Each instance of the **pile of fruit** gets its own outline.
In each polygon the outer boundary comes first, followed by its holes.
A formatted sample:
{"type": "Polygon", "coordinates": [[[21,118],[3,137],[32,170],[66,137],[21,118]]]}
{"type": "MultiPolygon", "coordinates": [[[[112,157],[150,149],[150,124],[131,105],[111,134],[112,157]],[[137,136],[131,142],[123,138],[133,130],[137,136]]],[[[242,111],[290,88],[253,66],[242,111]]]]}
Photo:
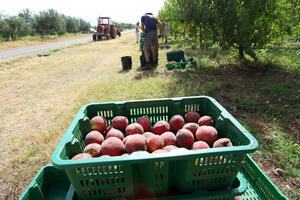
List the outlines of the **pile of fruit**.
{"type": "Polygon", "coordinates": [[[147,151],[153,154],[162,153],[167,153],[173,149],[180,148],[184,148],[192,150],[233,146],[229,138],[218,138],[218,131],[212,126],[213,122],[211,116],[204,116],[200,117],[199,113],[192,111],[186,114],[184,119],[181,115],[173,115],[169,121],[158,121],[151,128],[151,122],[148,116],[143,116],[138,119],[136,123],[129,124],[128,119],[124,116],[117,116],[113,118],[110,126],[107,126],[107,122],[105,118],[101,116],[96,116],[91,119],[91,123],[92,131],[87,134],[84,141],[85,145],[84,152],[76,155],[71,159],[79,159],[96,157],[119,156],[126,156],[137,151],[147,151]]]}

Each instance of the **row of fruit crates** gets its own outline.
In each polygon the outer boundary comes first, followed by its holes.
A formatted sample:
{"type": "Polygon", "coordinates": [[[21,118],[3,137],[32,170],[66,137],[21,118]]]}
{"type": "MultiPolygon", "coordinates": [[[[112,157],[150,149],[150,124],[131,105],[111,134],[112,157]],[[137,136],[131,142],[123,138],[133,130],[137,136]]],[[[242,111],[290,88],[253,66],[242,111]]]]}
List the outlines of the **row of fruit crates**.
{"type": "Polygon", "coordinates": [[[197,96],[195,97],[169,98],[161,99],[140,100],[121,102],[98,103],[90,104],[83,106],[67,130],[52,156],[52,163],[56,168],[65,170],[66,173],[78,196],[83,199],[92,199],[96,198],[107,199],[123,197],[134,197],[141,194],[147,194],[150,196],[171,194],[175,190],[183,193],[201,189],[210,189],[227,187],[232,185],[236,179],[238,173],[247,153],[254,152],[258,145],[257,140],[231,115],[213,98],[205,96],[197,96]],[[102,157],[87,159],[71,160],[71,158],[77,154],[82,153],[85,146],[84,141],[85,137],[91,130],[91,124],[90,119],[98,115],[105,117],[109,125],[115,116],[125,116],[132,123],[136,122],[138,118],[147,115],[153,124],[161,120],[169,121],[171,117],[177,114],[183,116],[193,110],[202,116],[207,115],[212,117],[213,125],[217,131],[220,138],[228,138],[234,143],[232,147],[202,149],[198,150],[188,150],[184,148],[175,149],[170,152],[161,154],[150,154],[145,151],[138,151],[133,153],[128,156],[102,157]],[[122,188],[119,193],[116,188],[122,188]]]}
{"type": "MultiPolygon", "coordinates": [[[[164,199],[169,200],[174,199],[205,200],[227,200],[232,199],[237,196],[242,200],[288,200],[264,173],[248,154],[238,176],[241,181],[236,183],[238,184],[231,189],[227,190],[204,192],[200,190],[192,193],[186,194],[171,195],[167,196],[152,198],[152,200],[162,200],[164,199]]],[[[77,200],[78,196],[70,182],[64,170],[58,169],[49,164],[42,168],[23,193],[19,200],[77,200]]],[[[123,200],[127,200],[124,197],[123,200]]]]}
{"type": "MultiPolygon", "coordinates": [[[[235,196],[241,195],[246,189],[254,175],[249,171],[250,175],[242,172],[248,166],[256,168],[250,164],[252,159],[247,158],[247,154],[255,151],[258,146],[257,140],[231,115],[213,98],[204,96],[141,100],[89,104],[82,107],[69,127],[52,155],[52,165],[43,169],[60,173],[61,190],[66,191],[65,186],[71,199],[75,196],[79,199],[117,199],[121,198],[134,199],[141,197],[157,197],[175,199],[181,198],[190,199],[231,199],[235,196]],[[91,121],[95,116],[100,116],[106,119],[107,125],[111,125],[113,120],[117,116],[125,116],[130,123],[134,123],[141,117],[147,115],[152,125],[161,120],[168,122],[175,114],[183,116],[192,111],[196,112],[202,116],[210,116],[219,138],[229,138],[233,145],[228,147],[189,150],[185,148],[178,148],[166,153],[152,154],[146,151],[140,151],[134,152],[127,156],[99,157],[75,160],[71,159],[85,149],[85,137],[92,130],[91,121]],[[246,158],[246,164],[242,166],[246,158]]],[[[41,196],[46,191],[57,188],[51,187],[52,182],[40,187],[37,183],[32,190],[39,191],[41,196]]],[[[46,178],[42,175],[37,182],[42,185],[46,178]]],[[[264,190],[264,195],[270,199],[264,190]]],[[[54,183],[54,187],[60,184],[54,183]]],[[[59,191],[52,194],[57,195],[59,191]]]]}

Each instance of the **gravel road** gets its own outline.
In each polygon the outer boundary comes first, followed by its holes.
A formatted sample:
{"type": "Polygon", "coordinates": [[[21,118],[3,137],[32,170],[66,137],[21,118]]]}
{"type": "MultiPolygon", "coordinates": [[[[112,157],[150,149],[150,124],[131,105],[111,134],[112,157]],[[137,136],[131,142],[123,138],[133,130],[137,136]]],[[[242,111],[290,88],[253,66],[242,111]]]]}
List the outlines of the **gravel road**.
{"type": "MultiPolygon", "coordinates": [[[[0,51],[0,59],[6,59],[6,58],[18,56],[30,54],[32,53],[44,51],[49,49],[56,48],[60,47],[67,46],[79,43],[92,41],[92,36],[88,36],[90,37],[86,37],[75,39],[63,41],[50,43],[46,44],[32,46],[17,48],[6,50],[0,51]]],[[[126,31],[122,32],[122,34],[126,34],[127,33],[135,31],[133,30],[128,30],[130,31],[126,31]]]]}

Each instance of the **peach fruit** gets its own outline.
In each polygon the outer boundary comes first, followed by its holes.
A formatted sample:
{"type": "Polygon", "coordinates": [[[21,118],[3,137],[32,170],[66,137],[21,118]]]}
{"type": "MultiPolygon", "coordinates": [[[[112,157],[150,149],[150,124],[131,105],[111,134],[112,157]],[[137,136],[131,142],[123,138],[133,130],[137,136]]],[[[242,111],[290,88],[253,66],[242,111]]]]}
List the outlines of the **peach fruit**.
{"type": "Polygon", "coordinates": [[[229,147],[233,146],[231,140],[228,138],[221,138],[217,140],[213,143],[213,148],[224,147],[229,147]]]}
{"type": "Polygon", "coordinates": [[[211,147],[205,142],[203,141],[199,141],[195,142],[192,146],[192,149],[195,149],[193,150],[198,149],[206,149],[211,147]]]}
{"type": "Polygon", "coordinates": [[[189,130],[195,135],[197,130],[199,127],[199,125],[197,123],[191,122],[186,124],[182,127],[189,130]]]}
{"type": "Polygon", "coordinates": [[[84,153],[88,153],[91,154],[92,157],[99,157],[101,154],[101,145],[97,143],[90,143],[92,144],[88,144],[84,149],[84,153]]]}
{"type": "Polygon", "coordinates": [[[146,139],[147,140],[148,140],[150,136],[155,135],[154,133],[150,132],[144,132],[143,135],[146,139]]]}
{"type": "Polygon", "coordinates": [[[162,120],[157,122],[156,122],[152,128],[152,132],[157,135],[161,135],[162,133],[170,131],[170,126],[168,122],[162,120]]]}
{"type": "Polygon", "coordinates": [[[127,139],[131,136],[133,135],[129,135],[127,136],[123,139],[123,143],[125,146],[127,139]]]}
{"type": "Polygon", "coordinates": [[[121,156],[124,152],[125,154],[125,148],[123,143],[119,138],[115,137],[109,137],[103,142],[101,146],[101,150],[102,154],[112,156],[121,156]]]}
{"type": "Polygon", "coordinates": [[[180,115],[174,115],[174,117],[173,115],[169,121],[170,129],[174,132],[176,132],[184,126],[184,118],[180,115]]]}
{"type": "Polygon", "coordinates": [[[124,137],[123,133],[119,130],[114,128],[111,128],[109,132],[107,133],[106,138],[106,139],[110,137],[116,137],[123,141],[124,137]]]}
{"type": "Polygon", "coordinates": [[[164,146],[172,145],[176,145],[176,137],[174,133],[170,132],[166,132],[162,134],[161,137],[162,138],[164,142],[164,146]]]}
{"type": "Polygon", "coordinates": [[[130,135],[130,137],[128,137],[126,142],[125,144],[125,148],[128,153],[130,153],[141,150],[144,151],[146,151],[147,147],[147,144],[146,139],[143,135],[137,134],[133,135],[130,135]]]}
{"type": "Polygon", "coordinates": [[[172,150],[172,149],[176,149],[177,147],[173,145],[169,145],[167,146],[166,146],[162,149],[167,151],[168,151],[168,152],[172,150]]]}
{"type": "Polygon", "coordinates": [[[206,142],[210,145],[212,145],[218,138],[218,133],[216,129],[214,127],[210,126],[204,126],[206,125],[202,126],[201,126],[197,129],[196,134],[196,138],[198,141],[202,140],[200,141],[204,141],[206,142]]]}
{"type": "Polygon", "coordinates": [[[155,151],[151,153],[154,154],[167,153],[168,153],[168,151],[161,149],[157,149],[159,150],[155,150],[155,151]]]}
{"type": "Polygon", "coordinates": [[[192,132],[187,129],[180,129],[177,133],[176,138],[176,142],[179,147],[183,147],[187,148],[187,149],[191,147],[194,142],[194,136],[192,132]]]}
{"type": "Polygon", "coordinates": [[[125,130],[126,135],[142,134],[144,133],[144,129],[143,128],[140,124],[136,123],[131,123],[133,124],[128,125],[125,130]]]}
{"type": "Polygon", "coordinates": [[[85,138],[85,145],[87,145],[91,143],[97,143],[101,145],[104,140],[104,138],[102,134],[100,132],[96,131],[92,131],[88,133],[85,138]]]}
{"type": "Polygon", "coordinates": [[[191,123],[192,122],[197,123],[200,117],[199,113],[198,113],[194,111],[192,111],[188,112],[185,116],[185,119],[187,123],[191,123]]]}
{"type": "Polygon", "coordinates": [[[148,116],[143,116],[139,118],[138,117],[137,123],[139,123],[143,128],[145,132],[150,131],[151,129],[151,122],[148,116]]]}
{"type": "Polygon", "coordinates": [[[149,152],[152,152],[158,149],[162,149],[164,146],[164,142],[162,138],[160,137],[162,136],[156,135],[152,135],[152,137],[151,135],[147,141],[147,148],[149,152]]]}
{"type": "Polygon", "coordinates": [[[201,126],[205,125],[208,126],[212,126],[213,122],[212,118],[209,116],[202,116],[198,121],[198,125],[201,126]]]}
{"type": "Polygon", "coordinates": [[[123,132],[124,132],[129,123],[128,119],[124,116],[117,116],[113,118],[112,121],[112,127],[116,129],[118,129],[123,132]]]}
{"type": "Polygon", "coordinates": [[[76,155],[71,159],[73,160],[77,159],[81,159],[92,158],[92,156],[90,154],[86,153],[81,153],[76,155]]]}
{"type": "Polygon", "coordinates": [[[101,116],[96,116],[92,118],[91,121],[91,126],[92,130],[95,130],[101,132],[99,133],[103,133],[106,129],[106,127],[107,123],[105,118],[101,116]]]}

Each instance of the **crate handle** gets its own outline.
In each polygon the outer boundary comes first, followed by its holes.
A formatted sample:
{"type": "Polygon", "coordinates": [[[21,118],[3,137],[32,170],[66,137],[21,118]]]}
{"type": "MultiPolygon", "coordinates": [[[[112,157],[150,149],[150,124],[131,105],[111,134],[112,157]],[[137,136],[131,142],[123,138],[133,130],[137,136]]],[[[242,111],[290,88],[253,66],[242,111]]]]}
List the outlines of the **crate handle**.
{"type": "Polygon", "coordinates": [[[254,138],[253,140],[252,138],[250,145],[250,146],[254,146],[255,142],[254,138]]]}

